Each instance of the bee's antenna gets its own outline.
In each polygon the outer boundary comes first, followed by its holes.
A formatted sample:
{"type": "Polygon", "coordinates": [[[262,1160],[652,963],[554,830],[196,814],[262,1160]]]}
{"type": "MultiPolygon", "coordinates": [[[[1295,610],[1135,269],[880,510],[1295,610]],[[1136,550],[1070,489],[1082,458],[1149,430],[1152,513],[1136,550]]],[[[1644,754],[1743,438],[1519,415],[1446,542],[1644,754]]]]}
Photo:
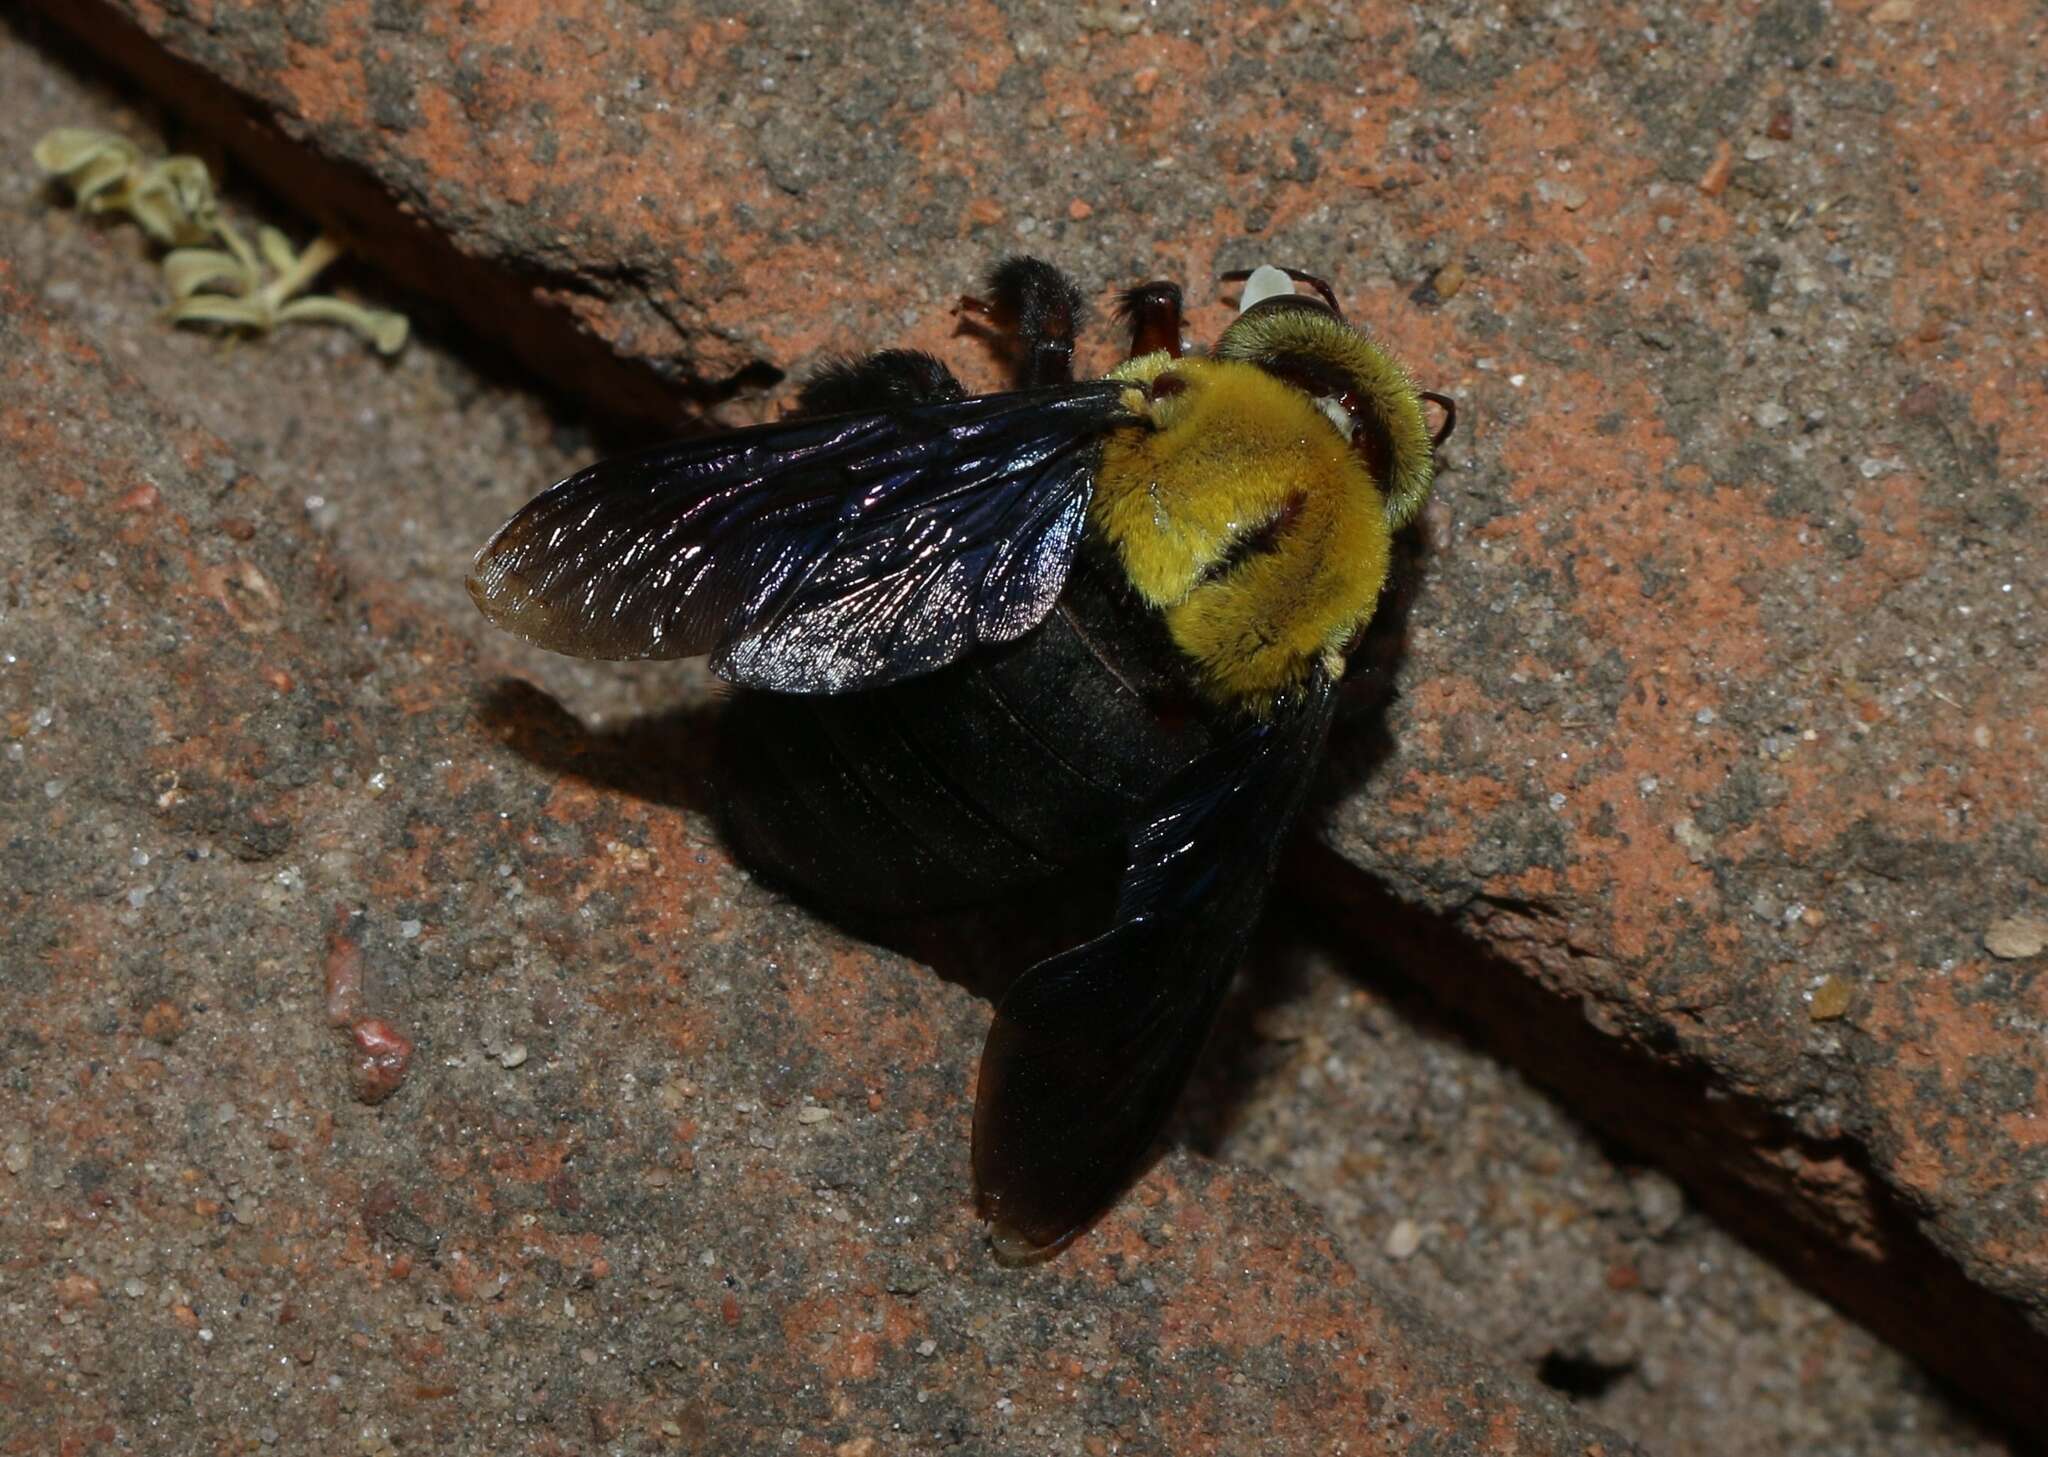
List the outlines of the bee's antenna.
{"type": "Polygon", "coordinates": [[[1419,391],[1420,398],[1435,404],[1444,412],[1444,420],[1432,440],[1432,451],[1439,449],[1450,436],[1455,426],[1457,411],[1455,401],[1447,395],[1430,391],[1419,391]]]}

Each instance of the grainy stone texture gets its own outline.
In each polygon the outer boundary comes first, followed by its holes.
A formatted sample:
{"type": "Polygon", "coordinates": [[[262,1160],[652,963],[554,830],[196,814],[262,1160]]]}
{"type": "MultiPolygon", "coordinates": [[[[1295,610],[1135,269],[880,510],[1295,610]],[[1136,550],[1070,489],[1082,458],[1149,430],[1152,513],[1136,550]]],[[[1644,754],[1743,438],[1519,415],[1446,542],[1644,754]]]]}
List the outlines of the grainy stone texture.
{"type": "MultiPolygon", "coordinates": [[[[1567,1113],[1446,1026],[1366,958],[1295,937],[1299,913],[1284,901],[1171,1139],[1275,1175],[1317,1207],[1343,1257],[1371,1283],[1407,1296],[1508,1370],[1541,1378],[1613,1428],[1650,1439],[1665,1457],[1834,1453],[1847,1457],[1990,1457],[2007,1449],[1950,1408],[1911,1366],[1715,1226],[1657,1172],[1623,1165],[1567,1113]]],[[[1,23],[0,99],[0,228],[21,285],[187,418],[229,443],[236,461],[279,488],[355,580],[381,579],[510,674],[543,686],[601,746],[613,726],[669,717],[704,698],[705,678],[689,664],[589,664],[517,647],[474,615],[458,579],[473,546],[534,487],[587,460],[594,447],[479,348],[457,358],[463,338],[426,330],[397,361],[380,361],[338,331],[287,328],[252,348],[163,325],[161,283],[132,227],[81,220],[35,182],[28,154],[35,137],[60,124],[124,128],[149,153],[208,143],[191,133],[162,134],[125,88],[94,82],[87,57],[26,17],[1,23]]],[[[273,220],[301,238],[309,227],[231,188],[244,225],[273,220]]],[[[222,1180],[245,1180],[236,1155],[266,1160],[268,1149],[221,1145],[210,1164],[222,1180]]],[[[675,747],[643,733],[643,764],[659,766],[675,747]]],[[[338,274],[343,288],[375,286],[376,278],[357,267],[338,274]]],[[[493,1350],[500,1371],[524,1355],[502,1338],[493,1350]]],[[[622,774],[617,792],[635,793],[647,779],[622,774]]],[[[174,1447],[181,1435],[160,1424],[156,1445],[174,1447]]]]}
{"type": "Polygon", "coordinates": [[[1363,1287],[1305,1207],[1264,1179],[1175,1156],[1070,1259],[1023,1276],[993,1266],[964,1198],[966,1109],[984,1011],[968,993],[820,926],[750,886],[690,809],[606,791],[602,756],[563,774],[558,721],[535,696],[477,704],[475,653],[382,581],[348,582],[304,511],[27,301],[0,263],[0,477],[14,506],[0,523],[6,630],[0,960],[7,974],[0,1451],[368,1451],[1319,1451],[1535,1452],[1628,1451],[1550,1398],[1484,1372],[1448,1336],[1363,1287]],[[372,1038],[412,1050],[371,1089],[356,1068],[372,1038]]]}
{"type": "Polygon", "coordinates": [[[1276,258],[1323,269],[1426,378],[1466,407],[1420,582],[1399,604],[1407,635],[1383,719],[1365,705],[1341,742],[1319,885],[1436,966],[1449,998],[1525,1042],[1528,1061],[1855,1309],[2014,1417],[2037,1421],[2047,1254],[2039,954],[1996,958],[1981,938],[2042,904],[2039,474],[2043,456],[2040,187],[2041,18],[2032,6],[1776,3],[1711,22],[1682,7],[1365,7],[1335,27],[1318,11],[869,10],[563,6],[462,20],[428,6],[63,7],[146,75],[190,61],[292,140],[238,126],[231,139],[278,186],[582,385],[587,357],[627,359],[702,395],[874,340],[946,346],[945,300],[1001,251],[1031,247],[1101,284],[1276,258]]]}

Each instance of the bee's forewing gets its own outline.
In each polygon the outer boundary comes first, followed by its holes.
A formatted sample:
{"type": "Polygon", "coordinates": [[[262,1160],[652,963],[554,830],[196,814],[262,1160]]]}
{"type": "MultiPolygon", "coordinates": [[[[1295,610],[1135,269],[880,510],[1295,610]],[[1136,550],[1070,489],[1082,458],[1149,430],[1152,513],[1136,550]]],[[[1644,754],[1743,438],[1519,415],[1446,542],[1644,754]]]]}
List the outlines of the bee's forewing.
{"type": "Polygon", "coordinates": [[[1042,619],[1062,589],[1084,522],[1101,435],[1126,419],[1117,384],[1093,383],[908,406],[884,413],[797,419],[686,441],[601,462],[556,485],[523,508],[480,552],[469,580],[471,594],[489,620],[547,648],[591,658],[673,658],[712,653],[714,670],[740,684],[781,691],[832,692],[874,686],[934,669],[984,644],[1012,639],[1042,619]]]}

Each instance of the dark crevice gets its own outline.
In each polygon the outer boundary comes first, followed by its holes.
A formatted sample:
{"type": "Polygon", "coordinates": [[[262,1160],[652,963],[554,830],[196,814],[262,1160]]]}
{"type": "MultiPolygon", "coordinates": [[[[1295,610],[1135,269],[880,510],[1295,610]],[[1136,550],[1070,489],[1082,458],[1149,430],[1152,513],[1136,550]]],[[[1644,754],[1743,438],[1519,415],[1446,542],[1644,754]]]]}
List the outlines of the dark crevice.
{"type": "Polygon", "coordinates": [[[1544,1355],[1537,1368],[1536,1377],[1543,1385],[1575,1400],[1596,1400],[1605,1395],[1635,1370],[1634,1362],[1605,1363],[1586,1355],[1554,1350],[1544,1355]]]}
{"type": "Polygon", "coordinates": [[[1282,871],[1304,908],[1329,920],[1344,942],[1370,947],[1427,1005],[1482,1051],[1515,1068],[1583,1119],[1623,1160],[1659,1167],[1687,1188],[1698,1207],[1797,1281],[1917,1360],[1962,1403],[2037,1438],[2044,1429],[2037,1374],[2048,1367],[2048,1336],[2033,1327],[2022,1308],[1978,1283],[1924,1231],[1917,1213],[1884,1181],[1867,1148],[1851,1137],[1815,1138],[1772,1102],[1729,1084],[1711,1065],[1684,1055],[1677,1037],[1638,1009],[1603,1005],[1616,1031],[1594,1025],[1583,996],[1547,987],[1446,919],[1407,903],[1323,844],[1298,840],[1282,871]],[[1825,1174],[1833,1199],[1817,1201],[1808,1180],[1825,1174]]]}
{"type": "Polygon", "coordinates": [[[353,259],[377,271],[402,298],[393,301],[429,327],[439,318],[453,326],[434,329],[437,339],[490,377],[503,377],[506,357],[554,393],[566,393],[604,425],[606,436],[624,444],[701,429],[707,408],[781,382],[784,370],[759,358],[728,372],[704,374],[687,352],[693,325],[657,292],[653,270],[632,262],[570,266],[472,255],[402,202],[378,179],[346,160],[316,151],[279,128],[258,103],[160,45],[117,8],[92,0],[46,0],[38,7],[54,24],[35,37],[76,70],[110,65],[167,108],[206,145],[227,155],[256,182],[344,244],[353,259]],[[623,358],[564,301],[573,297],[645,314],[675,336],[676,346],[660,356],[623,358]]]}

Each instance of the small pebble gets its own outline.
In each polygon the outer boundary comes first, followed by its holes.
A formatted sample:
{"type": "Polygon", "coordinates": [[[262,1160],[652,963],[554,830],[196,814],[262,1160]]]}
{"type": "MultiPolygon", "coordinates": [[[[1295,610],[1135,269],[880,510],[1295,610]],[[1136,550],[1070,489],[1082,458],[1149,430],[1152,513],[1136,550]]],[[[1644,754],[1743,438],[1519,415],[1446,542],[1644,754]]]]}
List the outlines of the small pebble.
{"type": "Polygon", "coordinates": [[[1630,1190],[1637,1217],[1650,1235],[1661,1239],[1675,1228],[1684,1212],[1684,1196],[1672,1180],[1654,1171],[1642,1170],[1630,1178],[1630,1190]]]}
{"type": "Polygon", "coordinates": [[[383,1101],[397,1091],[405,1079],[413,1050],[411,1042],[387,1022],[380,1019],[366,1018],[356,1022],[350,1030],[357,1056],[352,1078],[356,1099],[372,1106],[383,1101]]]}
{"type": "Polygon", "coordinates": [[[1809,1017],[1815,1021],[1833,1020],[1843,1017],[1849,1009],[1852,989],[1847,980],[1830,974],[1812,992],[1809,1004],[1809,1017]]]}
{"type": "Polygon", "coordinates": [[[1716,154],[1701,177],[1697,185],[1700,192],[1711,197],[1718,196],[1726,190],[1733,172],[1733,148],[1726,139],[1718,143],[1716,154]]]}
{"type": "Polygon", "coordinates": [[[528,1050],[523,1043],[512,1045],[499,1054],[499,1060],[504,1068],[510,1069],[520,1067],[528,1059],[528,1050]]]}
{"type": "Polygon", "coordinates": [[[1399,1261],[1408,1259],[1419,1249],[1423,1240],[1423,1230],[1417,1222],[1411,1219],[1404,1218],[1397,1221],[1388,1234],[1383,1249],[1388,1258],[1399,1261]]]}
{"type": "Polygon", "coordinates": [[[1984,946],[1992,956],[2002,959],[2020,959],[2037,955],[2048,948],[2048,918],[2021,914],[2006,918],[1989,927],[1984,934],[1984,946]]]}

